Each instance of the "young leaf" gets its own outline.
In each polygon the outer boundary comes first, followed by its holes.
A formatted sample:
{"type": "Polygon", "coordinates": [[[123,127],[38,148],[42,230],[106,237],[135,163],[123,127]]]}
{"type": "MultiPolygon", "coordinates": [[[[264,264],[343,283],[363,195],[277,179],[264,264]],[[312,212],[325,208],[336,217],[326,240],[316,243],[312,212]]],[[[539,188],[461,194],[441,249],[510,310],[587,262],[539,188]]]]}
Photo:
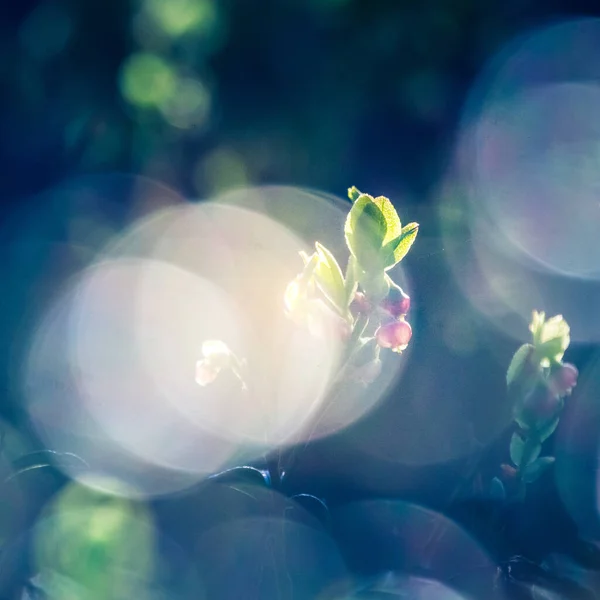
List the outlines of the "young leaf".
{"type": "Polygon", "coordinates": [[[334,306],[344,313],[346,308],[346,294],[343,275],[339,266],[333,254],[323,245],[318,242],[316,244],[316,250],[319,257],[314,273],[317,284],[321,290],[334,306]]]}
{"type": "Polygon", "coordinates": [[[555,461],[555,457],[542,457],[532,462],[527,466],[523,472],[523,482],[530,483],[538,479],[555,461]]]}
{"type": "Polygon", "coordinates": [[[350,251],[356,258],[359,265],[364,271],[373,271],[381,268],[381,247],[387,231],[385,215],[369,195],[363,194],[354,203],[347,217],[344,230],[347,244],[350,251]]]}
{"type": "Polygon", "coordinates": [[[517,350],[512,359],[507,371],[507,385],[510,387],[514,381],[518,378],[525,368],[534,351],[533,345],[529,344],[524,344],[517,350]]]}
{"type": "Polygon", "coordinates": [[[351,201],[354,202],[362,195],[360,191],[355,187],[357,186],[353,186],[348,189],[348,196],[351,201]]]}
{"type": "Polygon", "coordinates": [[[498,477],[494,477],[491,482],[490,489],[490,494],[492,498],[499,500],[504,500],[506,497],[506,492],[504,486],[502,482],[498,477]]]}
{"type": "Polygon", "coordinates": [[[404,258],[410,249],[416,238],[419,226],[417,223],[410,223],[402,228],[400,235],[386,244],[382,250],[385,268],[386,270],[394,266],[404,258]]]}
{"type": "Polygon", "coordinates": [[[347,265],[345,279],[345,307],[348,308],[354,299],[358,287],[358,283],[356,259],[353,255],[350,255],[347,265]]]}
{"type": "Polygon", "coordinates": [[[538,344],[541,333],[541,330],[544,324],[545,320],[545,313],[543,312],[533,311],[532,318],[529,328],[532,334],[534,344],[538,344]]]}
{"type": "Polygon", "coordinates": [[[387,197],[380,196],[373,199],[373,201],[378,207],[384,215],[386,226],[386,234],[382,242],[383,247],[384,245],[400,236],[402,232],[402,228],[400,219],[396,210],[391,202],[387,197]]]}
{"type": "Polygon", "coordinates": [[[570,341],[570,329],[567,323],[560,314],[546,320],[544,313],[534,313],[533,319],[530,328],[533,334],[534,343],[537,353],[541,360],[541,364],[546,367],[553,363],[560,361],[569,345],[570,341]]]}

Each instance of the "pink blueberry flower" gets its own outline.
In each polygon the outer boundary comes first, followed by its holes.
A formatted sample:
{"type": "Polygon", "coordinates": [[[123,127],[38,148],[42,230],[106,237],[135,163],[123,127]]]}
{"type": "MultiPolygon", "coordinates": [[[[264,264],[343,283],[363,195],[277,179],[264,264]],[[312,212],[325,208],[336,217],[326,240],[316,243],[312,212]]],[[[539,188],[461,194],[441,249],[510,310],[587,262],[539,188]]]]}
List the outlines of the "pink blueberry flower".
{"type": "Polygon", "coordinates": [[[410,297],[398,286],[392,286],[387,297],[381,302],[381,308],[391,315],[392,317],[397,318],[407,314],[410,308],[410,297]]]}
{"type": "Polygon", "coordinates": [[[401,352],[407,347],[412,335],[412,329],[409,323],[403,319],[391,321],[380,326],[375,335],[379,346],[383,348],[389,348],[396,352],[401,352]]]}
{"type": "Polygon", "coordinates": [[[565,363],[560,366],[550,377],[550,387],[554,393],[560,396],[564,396],[570,394],[574,386],[576,386],[578,377],[578,370],[573,364],[565,363]]]}
{"type": "Polygon", "coordinates": [[[353,301],[353,308],[355,308],[357,312],[362,314],[366,314],[370,313],[372,308],[370,303],[363,292],[356,292],[353,301]]]}

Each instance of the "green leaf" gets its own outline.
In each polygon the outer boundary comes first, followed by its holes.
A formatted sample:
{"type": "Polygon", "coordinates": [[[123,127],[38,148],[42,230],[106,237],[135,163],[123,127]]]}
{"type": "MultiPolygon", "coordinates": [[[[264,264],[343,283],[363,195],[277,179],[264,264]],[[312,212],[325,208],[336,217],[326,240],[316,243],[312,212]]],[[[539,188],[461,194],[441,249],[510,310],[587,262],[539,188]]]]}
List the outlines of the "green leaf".
{"type": "Polygon", "coordinates": [[[523,406],[517,406],[513,411],[514,420],[518,424],[521,429],[526,430],[531,429],[535,422],[531,414],[524,409],[523,406]]]}
{"type": "Polygon", "coordinates": [[[305,284],[312,278],[315,270],[320,260],[319,256],[316,252],[309,256],[303,251],[301,251],[300,254],[304,263],[304,268],[300,276],[300,277],[305,284]]]}
{"type": "Polygon", "coordinates": [[[555,463],[555,457],[541,457],[531,462],[524,470],[522,476],[525,483],[530,483],[536,480],[555,463]]]}
{"type": "Polygon", "coordinates": [[[569,344],[570,340],[568,336],[565,338],[553,338],[543,343],[536,347],[536,351],[540,357],[542,366],[547,367],[554,363],[559,362],[562,360],[565,351],[569,344]]]}
{"type": "Polygon", "coordinates": [[[386,270],[394,266],[404,258],[410,249],[417,236],[419,227],[418,223],[410,223],[401,229],[401,233],[398,237],[392,240],[385,245],[382,251],[383,259],[386,270]]]}
{"type": "Polygon", "coordinates": [[[355,187],[357,186],[353,186],[348,189],[348,196],[351,201],[354,202],[362,195],[360,191],[355,187]]]}
{"type": "Polygon", "coordinates": [[[535,311],[530,328],[533,334],[534,343],[536,351],[540,359],[542,366],[546,367],[561,360],[570,342],[570,327],[561,315],[557,315],[545,321],[545,313],[537,313],[535,311]]]}
{"type": "Polygon", "coordinates": [[[532,334],[534,344],[538,344],[541,333],[541,330],[544,324],[545,320],[545,313],[543,312],[533,311],[532,318],[529,328],[532,334]]]}
{"type": "Polygon", "coordinates": [[[521,462],[522,457],[525,443],[522,437],[518,433],[514,433],[511,439],[510,446],[510,456],[512,461],[518,469],[521,462]]]}
{"type": "Polygon", "coordinates": [[[511,386],[518,378],[526,367],[528,362],[534,351],[533,345],[529,344],[524,344],[518,349],[514,355],[508,368],[506,378],[508,386],[511,386]]]}
{"type": "Polygon", "coordinates": [[[370,195],[363,194],[354,203],[347,217],[344,230],[347,244],[350,251],[356,258],[359,265],[364,271],[373,271],[381,268],[381,246],[387,232],[386,217],[370,195]]]}
{"type": "Polygon", "coordinates": [[[369,301],[375,305],[379,304],[388,294],[390,289],[390,280],[384,275],[386,275],[382,270],[373,274],[370,272],[363,272],[359,274],[359,281],[369,301]]]}
{"type": "Polygon", "coordinates": [[[347,265],[345,279],[345,305],[348,309],[354,298],[358,287],[358,285],[356,258],[352,255],[350,255],[347,265]]]}
{"type": "Polygon", "coordinates": [[[373,199],[373,201],[378,207],[384,215],[386,226],[386,233],[381,245],[384,246],[391,241],[401,236],[402,232],[401,222],[398,214],[392,203],[387,197],[380,196],[373,199]]]}
{"type": "Polygon", "coordinates": [[[538,438],[533,436],[526,439],[519,467],[521,470],[525,468],[530,464],[537,459],[541,451],[541,444],[538,438]]]}
{"type": "Polygon", "coordinates": [[[502,482],[498,477],[494,477],[491,482],[490,489],[490,495],[495,499],[500,500],[504,500],[506,497],[506,492],[504,486],[502,482]]]}
{"type": "Polygon", "coordinates": [[[514,433],[511,439],[510,446],[510,455],[511,459],[517,468],[523,469],[539,456],[541,449],[541,445],[536,437],[528,437],[527,439],[523,439],[518,433],[514,433]]]}
{"type": "Polygon", "coordinates": [[[557,416],[542,425],[537,431],[537,435],[542,442],[544,441],[552,435],[556,429],[558,425],[560,420],[559,416],[557,416]]]}
{"type": "Polygon", "coordinates": [[[319,259],[316,265],[314,272],[315,279],[320,289],[331,302],[340,312],[345,313],[346,305],[346,292],[342,272],[333,254],[323,245],[317,242],[316,249],[319,259]]]}

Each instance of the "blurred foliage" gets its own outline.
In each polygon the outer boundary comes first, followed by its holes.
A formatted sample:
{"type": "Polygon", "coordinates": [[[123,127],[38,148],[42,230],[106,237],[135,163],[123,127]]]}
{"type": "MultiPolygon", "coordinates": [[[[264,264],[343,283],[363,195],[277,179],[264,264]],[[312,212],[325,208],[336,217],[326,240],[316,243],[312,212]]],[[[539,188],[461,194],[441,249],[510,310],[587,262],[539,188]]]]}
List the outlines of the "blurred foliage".
{"type": "Polygon", "coordinates": [[[40,574],[39,582],[50,598],[65,600],[69,598],[83,598],[96,599],[141,597],[153,571],[154,549],[152,522],[143,506],[115,497],[105,496],[74,484],[64,489],[56,499],[50,504],[36,527],[35,540],[35,565],[40,574]]]}
{"type": "Polygon", "coordinates": [[[38,189],[68,172],[111,169],[146,172],[192,194],[205,195],[244,182],[287,181],[337,191],[358,172],[361,185],[376,187],[391,195],[407,186],[426,190],[443,165],[440,159],[460,106],[466,83],[495,49],[541,11],[534,3],[514,2],[483,6],[475,0],[432,0],[419,4],[381,0],[270,0],[258,3],[235,0],[140,0],[79,3],[74,0],[43,0],[14,7],[2,22],[1,73],[7,91],[1,105],[5,133],[1,152],[14,168],[5,178],[14,192],[38,189]]]}
{"type": "MultiPolygon", "coordinates": [[[[0,16],[0,128],[1,189],[9,212],[16,207],[39,216],[29,196],[80,173],[134,172],[165,182],[189,197],[205,197],[240,185],[284,182],[338,193],[351,181],[395,199],[422,227],[414,259],[414,289],[424,290],[411,310],[420,329],[411,347],[414,370],[402,383],[407,403],[391,403],[351,433],[357,446],[367,437],[371,453],[377,450],[373,440],[396,440],[378,460],[352,448],[347,439],[333,439],[310,465],[311,485],[336,487],[345,473],[353,487],[362,476],[367,489],[399,494],[414,485],[434,505],[457,480],[441,468],[409,473],[402,464],[402,443],[438,446],[445,459],[457,454],[445,448],[470,417],[475,447],[508,421],[502,370],[515,342],[488,326],[466,302],[449,276],[435,239],[436,223],[444,221],[453,239],[469,240],[461,189],[437,189],[451,150],[466,92],[486,61],[506,42],[531,27],[568,14],[589,10],[584,0],[513,0],[488,4],[479,0],[283,0],[29,0],[3,4],[0,16]],[[409,203],[426,204],[439,199],[439,215],[432,216],[409,203]],[[320,471],[325,453],[327,473],[320,471]]],[[[46,510],[34,531],[34,566],[47,577],[40,584],[52,597],[141,597],[153,568],[155,539],[149,514],[134,503],[68,487],[46,510]]],[[[2,382],[9,405],[15,352],[11,339],[34,304],[36,270],[26,271],[20,254],[15,249],[4,263],[12,277],[5,295],[10,305],[3,313],[2,382]]],[[[47,248],[39,240],[54,239],[61,222],[46,234],[52,208],[28,224],[37,231],[30,246],[16,248],[28,257],[47,248]]],[[[193,538],[191,524],[202,517],[195,503],[188,514],[174,508],[170,528],[193,538]]],[[[72,221],[70,235],[109,237],[98,229],[98,218],[91,226],[72,221]]],[[[7,438],[6,448],[22,446],[7,438]]]]}

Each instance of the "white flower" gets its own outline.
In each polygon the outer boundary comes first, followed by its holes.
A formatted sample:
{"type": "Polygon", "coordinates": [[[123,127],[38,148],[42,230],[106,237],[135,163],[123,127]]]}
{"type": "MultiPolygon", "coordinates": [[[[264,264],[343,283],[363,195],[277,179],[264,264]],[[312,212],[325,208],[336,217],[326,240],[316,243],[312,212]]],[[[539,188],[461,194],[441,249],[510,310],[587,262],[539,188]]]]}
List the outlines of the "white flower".
{"type": "Polygon", "coordinates": [[[197,384],[204,387],[211,383],[215,380],[219,373],[220,369],[211,364],[205,359],[197,361],[196,366],[195,379],[197,384]]]}
{"type": "Polygon", "coordinates": [[[232,363],[233,354],[225,343],[219,340],[208,340],[203,342],[202,347],[202,354],[204,358],[197,361],[196,368],[195,379],[198,385],[204,387],[213,382],[223,368],[229,368],[232,363]]]}

